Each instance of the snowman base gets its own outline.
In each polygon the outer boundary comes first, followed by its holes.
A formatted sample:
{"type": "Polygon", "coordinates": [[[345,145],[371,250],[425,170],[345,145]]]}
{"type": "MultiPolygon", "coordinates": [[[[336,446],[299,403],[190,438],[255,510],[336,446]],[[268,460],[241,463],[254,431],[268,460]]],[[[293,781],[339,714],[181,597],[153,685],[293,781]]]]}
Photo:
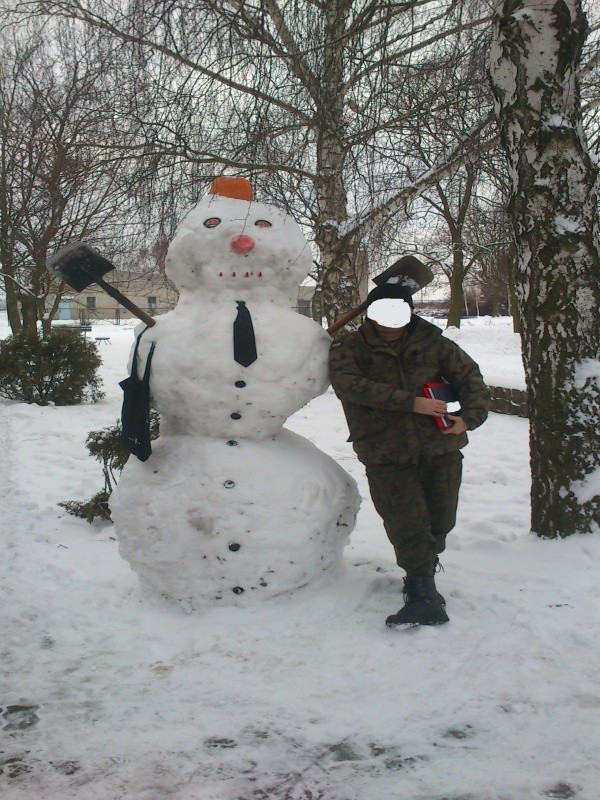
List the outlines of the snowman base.
{"type": "Polygon", "coordinates": [[[169,600],[188,612],[217,605],[244,606],[310,585],[319,585],[331,581],[341,564],[342,552],[352,530],[360,502],[356,483],[337,463],[305,439],[285,429],[271,438],[227,440],[193,436],[173,436],[155,441],[151,458],[144,463],[131,459],[110,502],[121,554],[138,576],[144,595],[169,600]]]}

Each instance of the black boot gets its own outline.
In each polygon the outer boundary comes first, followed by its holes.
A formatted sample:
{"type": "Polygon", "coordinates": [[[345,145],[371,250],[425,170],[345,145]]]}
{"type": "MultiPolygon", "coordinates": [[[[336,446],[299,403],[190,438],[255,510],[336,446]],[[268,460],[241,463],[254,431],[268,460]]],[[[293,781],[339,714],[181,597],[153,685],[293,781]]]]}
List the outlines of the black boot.
{"type": "MultiPolygon", "coordinates": [[[[434,594],[438,603],[443,606],[447,604],[444,596],[440,593],[434,585],[434,594]]],[[[405,602],[408,594],[407,590],[406,585],[407,578],[405,576],[404,581],[404,587],[403,591],[405,602]]]]}
{"type": "Polygon", "coordinates": [[[397,613],[386,618],[386,625],[391,628],[420,625],[439,625],[449,621],[444,605],[443,598],[437,591],[434,578],[429,576],[407,576],[405,580],[404,596],[406,605],[397,613]]]}

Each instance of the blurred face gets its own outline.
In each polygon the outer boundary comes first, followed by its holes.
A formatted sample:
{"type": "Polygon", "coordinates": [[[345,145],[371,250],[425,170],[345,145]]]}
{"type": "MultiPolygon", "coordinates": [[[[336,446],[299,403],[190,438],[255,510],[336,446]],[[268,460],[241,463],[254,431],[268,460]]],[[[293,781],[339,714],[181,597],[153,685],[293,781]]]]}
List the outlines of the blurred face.
{"type": "Polygon", "coordinates": [[[412,313],[412,309],[405,300],[393,298],[383,298],[370,304],[367,310],[367,317],[379,325],[387,328],[398,329],[407,325],[410,320],[412,313]]]}

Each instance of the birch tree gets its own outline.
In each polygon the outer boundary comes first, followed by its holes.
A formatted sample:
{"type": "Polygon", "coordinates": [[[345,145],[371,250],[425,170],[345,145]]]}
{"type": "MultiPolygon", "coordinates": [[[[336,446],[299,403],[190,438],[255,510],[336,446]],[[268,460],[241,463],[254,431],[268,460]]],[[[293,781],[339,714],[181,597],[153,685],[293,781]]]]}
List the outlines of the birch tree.
{"type": "Polygon", "coordinates": [[[598,447],[598,422],[600,418],[600,252],[598,222],[598,169],[587,148],[583,130],[578,68],[588,29],[580,0],[502,0],[497,7],[491,56],[491,78],[512,187],[511,211],[518,253],[516,287],[522,325],[522,340],[530,416],[532,530],[542,537],[562,537],[579,532],[598,531],[600,522],[600,451],[598,447]]]}

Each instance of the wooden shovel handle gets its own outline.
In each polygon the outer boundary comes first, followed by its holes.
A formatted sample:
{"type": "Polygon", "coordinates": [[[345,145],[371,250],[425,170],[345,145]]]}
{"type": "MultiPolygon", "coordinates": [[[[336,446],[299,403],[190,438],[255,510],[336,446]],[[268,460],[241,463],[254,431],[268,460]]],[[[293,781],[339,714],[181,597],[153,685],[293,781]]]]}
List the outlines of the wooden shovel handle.
{"type": "Polygon", "coordinates": [[[101,278],[95,278],[95,282],[104,289],[104,291],[117,301],[150,327],[154,326],[156,323],[155,319],[150,316],[131,301],[117,289],[105,281],[101,278]]]}
{"type": "Polygon", "coordinates": [[[327,334],[332,335],[351,321],[362,312],[366,310],[367,306],[367,302],[365,301],[349,311],[333,323],[327,330],[327,334]]]}

